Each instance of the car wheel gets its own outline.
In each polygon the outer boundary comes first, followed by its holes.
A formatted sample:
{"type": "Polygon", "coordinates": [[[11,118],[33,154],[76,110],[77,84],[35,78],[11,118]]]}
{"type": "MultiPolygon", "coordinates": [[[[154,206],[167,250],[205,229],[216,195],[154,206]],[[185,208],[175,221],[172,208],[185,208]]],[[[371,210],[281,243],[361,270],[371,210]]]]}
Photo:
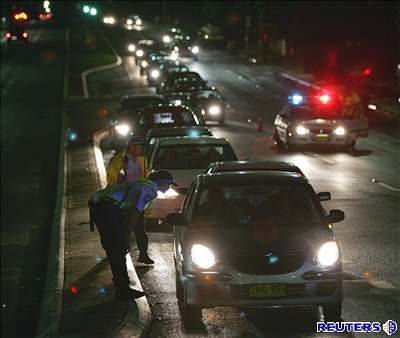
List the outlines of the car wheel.
{"type": "Polygon", "coordinates": [[[178,305],[182,320],[183,324],[185,328],[186,329],[199,327],[201,325],[202,321],[202,311],[201,307],[196,306],[192,305],[188,305],[185,301],[178,301],[178,305]]]}
{"type": "Polygon", "coordinates": [[[354,151],[355,145],[356,145],[356,141],[355,140],[351,140],[347,145],[347,150],[350,152],[354,151]]]}
{"type": "Polygon", "coordinates": [[[184,299],[183,287],[181,282],[180,282],[178,277],[178,273],[176,271],[176,296],[178,300],[178,302],[182,302],[184,299]]]}
{"type": "Polygon", "coordinates": [[[322,306],[323,311],[324,319],[325,322],[330,321],[340,321],[342,313],[342,303],[340,302],[341,303],[327,304],[322,306]]]}

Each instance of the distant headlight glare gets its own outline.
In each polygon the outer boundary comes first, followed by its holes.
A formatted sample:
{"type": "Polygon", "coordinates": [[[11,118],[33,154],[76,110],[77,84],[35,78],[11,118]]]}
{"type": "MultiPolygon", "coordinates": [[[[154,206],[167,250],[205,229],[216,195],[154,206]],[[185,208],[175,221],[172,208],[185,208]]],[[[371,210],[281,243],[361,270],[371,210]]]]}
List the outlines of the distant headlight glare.
{"type": "Polygon", "coordinates": [[[143,57],[144,53],[145,52],[141,49],[138,49],[136,52],[136,56],[139,57],[143,57]]]}
{"type": "Polygon", "coordinates": [[[347,133],[346,132],[345,128],[344,128],[340,126],[341,127],[336,127],[338,128],[334,129],[334,134],[338,136],[343,136],[347,133]]]}
{"type": "Polygon", "coordinates": [[[212,115],[216,115],[220,114],[221,110],[222,109],[218,106],[211,106],[209,109],[209,114],[212,115]]]}
{"type": "Polygon", "coordinates": [[[299,135],[305,135],[309,133],[309,130],[303,126],[302,127],[301,125],[297,127],[296,130],[296,134],[299,135]]]}
{"type": "Polygon", "coordinates": [[[199,52],[199,47],[198,46],[194,46],[191,50],[192,53],[194,54],[198,54],[199,52]]]}
{"type": "Polygon", "coordinates": [[[128,47],[128,51],[130,52],[134,52],[136,50],[136,46],[133,44],[129,44],[128,47]]]}
{"type": "Polygon", "coordinates": [[[154,70],[152,70],[150,75],[151,75],[152,78],[157,79],[160,75],[160,71],[156,69],[154,70]]]}
{"type": "Polygon", "coordinates": [[[148,66],[148,62],[145,60],[144,59],[141,63],[141,67],[146,68],[148,66]]]}
{"type": "Polygon", "coordinates": [[[333,241],[329,241],[331,242],[327,242],[320,247],[317,254],[317,258],[319,263],[324,266],[331,266],[335,264],[338,261],[339,257],[339,250],[337,244],[333,241]]]}
{"type": "Polygon", "coordinates": [[[209,269],[215,266],[216,261],[215,257],[213,253],[208,247],[201,244],[194,244],[191,249],[191,259],[195,266],[196,266],[202,269],[209,269]]]}
{"type": "Polygon", "coordinates": [[[129,133],[131,129],[129,125],[125,124],[120,124],[115,126],[115,130],[121,135],[123,136],[127,136],[129,133]]]}

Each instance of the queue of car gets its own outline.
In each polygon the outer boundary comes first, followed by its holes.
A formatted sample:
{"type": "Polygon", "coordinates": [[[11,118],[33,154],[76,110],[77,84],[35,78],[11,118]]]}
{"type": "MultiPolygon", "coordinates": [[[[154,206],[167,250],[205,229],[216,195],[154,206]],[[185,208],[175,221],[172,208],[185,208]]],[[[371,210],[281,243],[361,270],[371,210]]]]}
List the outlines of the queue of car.
{"type": "MultiPolygon", "coordinates": [[[[343,295],[341,251],[331,224],[344,220],[344,213],[340,210],[325,211],[320,202],[331,199],[330,192],[316,193],[300,168],[288,162],[246,160],[239,161],[229,141],[215,137],[205,125],[205,121],[225,122],[226,101],[215,87],[211,87],[198,73],[191,71],[172,56],[183,51],[173,41],[190,42],[182,31],[172,29],[165,32],[162,39],[164,48],[149,52],[155,45],[148,42],[135,45],[130,52],[136,52],[137,64],[143,68],[141,74],[147,76],[149,84],[157,88],[157,94],[140,94],[123,96],[111,128],[123,138],[135,134],[145,137],[145,155],[150,170],[167,169],[172,173],[178,185],[159,195],[153,204],[150,217],[170,225],[173,229],[177,300],[184,325],[192,326],[201,322],[203,308],[222,306],[255,307],[274,306],[321,306],[326,320],[337,320],[341,317],[343,295]],[[144,46],[152,46],[145,51],[144,46]]],[[[321,107],[306,99],[300,104],[299,97],[294,97],[276,119],[274,138],[279,145],[291,145],[307,136],[307,141],[352,144],[350,125],[327,117],[330,111],[318,97],[321,107]],[[316,111],[321,112],[315,122],[319,127],[318,132],[305,117],[313,116],[316,111]],[[301,119],[296,118],[299,110],[303,114],[301,119]]]]}

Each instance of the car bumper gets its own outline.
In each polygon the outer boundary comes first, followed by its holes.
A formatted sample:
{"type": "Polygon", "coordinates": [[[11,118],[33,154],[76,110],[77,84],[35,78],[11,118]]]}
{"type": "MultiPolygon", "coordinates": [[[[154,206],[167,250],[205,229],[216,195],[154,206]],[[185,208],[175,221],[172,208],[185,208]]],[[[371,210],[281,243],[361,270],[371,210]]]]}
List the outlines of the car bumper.
{"type": "Polygon", "coordinates": [[[338,303],[342,301],[342,280],[340,274],[336,274],[334,278],[315,280],[306,280],[302,279],[295,281],[291,280],[286,284],[287,288],[287,296],[283,297],[267,298],[254,298],[249,295],[249,286],[255,284],[242,284],[219,281],[212,282],[186,276],[183,279],[185,293],[185,297],[187,304],[199,306],[203,308],[222,306],[255,307],[282,306],[308,306],[338,303]]]}
{"type": "Polygon", "coordinates": [[[349,144],[351,140],[352,139],[348,136],[341,136],[343,137],[330,135],[326,136],[308,135],[301,136],[295,135],[296,136],[291,136],[289,139],[291,144],[300,145],[322,145],[326,144],[331,145],[337,145],[337,146],[349,144]]]}

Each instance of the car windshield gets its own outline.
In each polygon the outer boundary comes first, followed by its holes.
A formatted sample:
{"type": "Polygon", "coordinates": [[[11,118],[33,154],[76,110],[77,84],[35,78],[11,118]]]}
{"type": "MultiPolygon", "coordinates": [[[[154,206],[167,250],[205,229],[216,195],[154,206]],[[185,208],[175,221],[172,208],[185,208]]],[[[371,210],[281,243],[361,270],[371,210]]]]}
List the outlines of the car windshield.
{"type": "Polygon", "coordinates": [[[198,91],[196,94],[196,98],[199,99],[221,99],[221,97],[219,93],[216,91],[208,90],[206,91],[198,91]]]}
{"type": "Polygon", "coordinates": [[[154,162],[154,167],[157,169],[166,169],[170,170],[185,169],[206,169],[210,163],[220,161],[229,161],[236,160],[236,157],[232,149],[229,145],[204,145],[186,144],[184,145],[175,145],[161,146],[155,155],[154,162]]]}
{"type": "Polygon", "coordinates": [[[161,104],[165,104],[166,102],[163,98],[157,97],[147,97],[145,98],[139,98],[125,99],[121,101],[120,108],[123,110],[136,110],[136,111],[148,106],[156,105],[161,104]]]}
{"type": "Polygon", "coordinates": [[[291,116],[295,119],[315,119],[319,118],[328,119],[337,119],[341,114],[338,110],[333,108],[321,109],[317,107],[301,106],[296,106],[298,107],[293,107],[291,111],[291,116]]]}
{"type": "Polygon", "coordinates": [[[264,183],[260,180],[259,184],[245,185],[212,186],[204,188],[201,192],[193,217],[193,225],[200,227],[237,227],[241,228],[263,226],[272,228],[280,226],[291,227],[311,227],[320,225],[322,220],[322,216],[317,206],[312,197],[312,191],[304,184],[291,184],[264,183]]]}
{"type": "Polygon", "coordinates": [[[170,112],[166,111],[164,112],[148,113],[142,114],[139,118],[139,124],[148,128],[161,127],[184,126],[193,126],[197,124],[193,116],[190,112],[186,111],[178,112],[170,112]]]}

